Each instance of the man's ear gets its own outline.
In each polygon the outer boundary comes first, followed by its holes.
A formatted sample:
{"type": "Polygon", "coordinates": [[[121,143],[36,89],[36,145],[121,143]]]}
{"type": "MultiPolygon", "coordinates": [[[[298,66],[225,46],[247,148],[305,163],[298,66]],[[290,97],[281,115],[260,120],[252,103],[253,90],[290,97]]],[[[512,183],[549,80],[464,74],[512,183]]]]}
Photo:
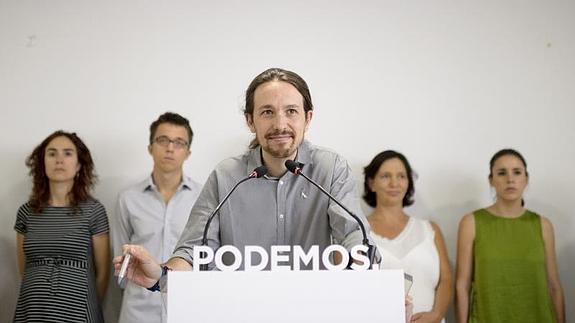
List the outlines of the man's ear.
{"type": "Polygon", "coordinates": [[[313,110],[309,110],[311,111],[307,111],[306,113],[305,130],[307,131],[308,129],[313,116],[313,110]]]}
{"type": "Polygon", "coordinates": [[[252,133],[255,133],[255,127],[253,121],[253,115],[248,113],[245,113],[245,116],[246,122],[249,128],[252,133]]]}

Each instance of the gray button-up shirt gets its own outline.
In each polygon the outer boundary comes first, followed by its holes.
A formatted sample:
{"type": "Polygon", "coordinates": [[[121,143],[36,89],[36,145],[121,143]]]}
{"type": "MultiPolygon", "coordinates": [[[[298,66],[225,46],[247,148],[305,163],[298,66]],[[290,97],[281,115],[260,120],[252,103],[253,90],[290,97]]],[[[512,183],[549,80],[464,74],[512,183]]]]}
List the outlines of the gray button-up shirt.
{"type": "MultiPolygon", "coordinates": [[[[124,191],[119,195],[114,225],[112,227],[112,239],[115,255],[122,255],[122,246],[129,243],[141,245],[145,247],[157,261],[167,261],[172,253],[177,242],[184,228],[193,205],[197,198],[201,189],[201,185],[184,175],[182,182],[168,203],[165,203],[151,176],[145,180],[124,191]]],[[[134,284],[128,284],[124,292],[119,322],[123,323],[136,322],[166,322],[165,312],[162,308],[164,302],[161,297],[160,293],[152,293],[134,284]]]]}
{"type": "MultiPolygon", "coordinates": [[[[263,246],[269,253],[271,245],[299,245],[307,252],[311,246],[318,245],[320,253],[333,242],[342,245],[349,250],[354,246],[362,243],[362,234],[356,221],[315,187],[304,179],[288,172],[279,178],[264,177],[250,180],[240,185],[224,205],[211,224],[208,237],[208,245],[215,250],[222,245],[232,245],[243,251],[245,246],[251,245],[263,246]]],[[[259,146],[238,157],[227,159],[220,163],[210,175],[198,199],[191,212],[188,222],[172,257],[180,257],[192,264],[192,247],[201,244],[204,227],[211,212],[234,185],[263,163],[259,146]]],[[[298,149],[297,160],[305,165],[303,171],[307,176],[316,181],[359,217],[363,220],[366,230],[370,229],[360,208],[356,186],[350,167],[342,157],[331,151],[314,146],[305,140],[298,149]]],[[[234,262],[233,254],[224,253],[223,262],[228,265],[234,262]]],[[[260,263],[258,257],[254,257],[253,262],[260,263]]]]}

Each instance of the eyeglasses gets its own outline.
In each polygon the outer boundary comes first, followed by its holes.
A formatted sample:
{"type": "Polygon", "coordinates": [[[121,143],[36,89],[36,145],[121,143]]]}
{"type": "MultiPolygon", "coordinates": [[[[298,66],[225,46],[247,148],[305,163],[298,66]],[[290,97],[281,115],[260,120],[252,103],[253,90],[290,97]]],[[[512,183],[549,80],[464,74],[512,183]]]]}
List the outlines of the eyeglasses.
{"type": "Polygon", "coordinates": [[[154,142],[163,147],[168,147],[170,143],[173,143],[175,149],[183,149],[188,147],[188,143],[184,140],[178,139],[173,140],[165,136],[161,136],[154,139],[154,142]]]}

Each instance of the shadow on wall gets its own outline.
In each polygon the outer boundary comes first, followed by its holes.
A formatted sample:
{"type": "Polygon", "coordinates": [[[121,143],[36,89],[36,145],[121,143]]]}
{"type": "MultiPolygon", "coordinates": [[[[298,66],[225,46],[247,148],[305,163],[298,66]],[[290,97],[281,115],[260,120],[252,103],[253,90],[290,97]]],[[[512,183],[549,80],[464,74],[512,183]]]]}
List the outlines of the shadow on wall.
{"type": "Polygon", "coordinates": [[[20,280],[17,261],[16,250],[16,233],[13,229],[18,208],[26,201],[30,192],[31,185],[27,177],[22,174],[22,180],[14,184],[10,184],[10,187],[4,191],[4,195],[0,197],[0,200],[8,202],[0,204],[0,211],[3,216],[0,219],[0,271],[2,274],[2,279],[0,279],[0,322],[10,322],[12,321],[19,292],[20,280]]]}
{"type": "MultiPolygon", "coordinates": [[[[124,176],[107,177],[101,176],[95,191],[94,196],[105,206],[109,220],[110,230],[110,263],[111,264],[111,259],[115,256],[113,251],[111,237],[112,231],[114,230],[115,212],[117,197],[120,191],[141,180],[147,176],[147,174],[142,174],[136,178],[128,178],[124,176]]],[[[108,289],[103,304],[104,317],[106,322],[113,323],[118,322],[122,299],[122,292],[116,283],[116,278],[114,275],[113,265],[110,265],[110,276],[108,284],[108,289]]]]}
{"type": "Polygon", "coordinates": [[[575,237],[573,234],[573,228],[575,228],[575,219],[564,210],[559,209],[554,206],[531,197],[526,202],[527,208],[546,217],[552,222],[555,235],[555,248],[559,273],[564,293],[566,310],[567,322],[571,322],[575,316],[575,307],[572,305],[575,304],[575,281],[571,278],[575,269],[575,237]]]}
{"type": "MultiPolygon", "coordinates": [[[[559,266],[559,273],[561,280],[565,298],[567,322],[571,322],[575,317],[575,296],[575,282],[571,279],[567,278],[572,277],[575,270],[575,265],[572,263],[575,259],[575,240],[573,237],[569,242],[569,243],[557,249],[557,255],[559,266]]],[[[571,228],[575,227],[575,223],[571,224],[571,228]]]]}
{"type": "Polygon", "coordinates": [[[475,200],[468,200],[458,204],[452,204],[438,207],[434,210],[429,211],[430,216],[429,219],[437,224],[442,231],[445,240],[448,253],[450,266],[452,271],[453,285],[453,300],[446,314],[446,322],[456,322],[454,305],[455,297],[456,261],[457,254],[456,253],[458,228],[460,219],[465,215],[481,207],[477,199],[475,200]]]}
{"type": "Polygon", "coordinates": [[[17,267],[15,237],[10,238],[3,236],[0,239],[0,259],[3,259],[2,271],[3,275],[2,279],[0,281],[0,321],[5,322],[10,322],[13,318],[15,308],[19,291],[20,279],[17,267]]]}
{"type": "Polygon", "coordinates": [[[116,283],[116,279],[113,268],[111,268],[110,279],[108,284],[108,288],[105,299],[103,303],[103,309],[105,322],[112,323],[118,322],[121,307],[122,297],[122,291],[116,283]]]}

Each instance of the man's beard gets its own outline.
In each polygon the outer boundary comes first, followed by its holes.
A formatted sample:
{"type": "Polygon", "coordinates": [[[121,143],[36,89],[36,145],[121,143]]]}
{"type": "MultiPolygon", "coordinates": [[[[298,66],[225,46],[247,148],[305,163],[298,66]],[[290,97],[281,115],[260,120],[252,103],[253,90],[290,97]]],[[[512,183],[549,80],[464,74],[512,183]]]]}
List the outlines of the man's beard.
{"type": "Polygon", "coordinates": [[[279,149],[272,149],[271,147],[267,146],[262,146],[262,149],[270,155],[275,158],[287,158],[294,154],[297,151],[297,147],[293,147],[295,146],[295,142],[288,147],[289,148],[279,149]]]}
{"type": "Polygon", "coordinates": [[[292,140],[291,144],[286,148],[276,148],[271,145],[261,145],[263,150],[270,155],[275,158],[287,158],[293,155],[297,150],[298,146],[296,145],[295,134],[292,132],[276,132],[271,134],[266,134],[265,139],[263,139],[267,141],[269,137],[284,134],[289,134],[292,140]]]}

